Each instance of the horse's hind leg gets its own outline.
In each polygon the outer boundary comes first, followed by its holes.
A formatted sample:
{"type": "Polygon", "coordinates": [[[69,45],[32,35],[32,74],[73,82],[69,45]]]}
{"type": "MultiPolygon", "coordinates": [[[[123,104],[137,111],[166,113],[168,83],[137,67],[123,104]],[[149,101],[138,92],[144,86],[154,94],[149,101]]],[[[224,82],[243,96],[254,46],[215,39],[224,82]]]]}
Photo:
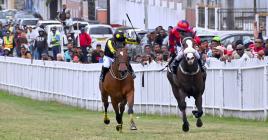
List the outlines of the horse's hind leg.
{"type": "Polygon", "coordinates": [[[202,127],[203,125],[201,118],[202,114],[203,116],[202,103],[202,95],[199,96],[195,98],[195,103],[198,110],[196,111],[197,110],[192,111],[193,115],[197,118],[196,126],[198,127],[202,127]]]}
{"type": "Polygon", "coordinates": [[[108,118],[107,111],[109,105],[108,98],[107,94],[103,93],[102,94],[102,100],[104,107],[104,123],[108,125],[110,123],[110,119],[108,118]]]}
{"type": "Polygon", "coordinates": [[[137,128],[133,118],[133,113],[134,113],[133,109],[134,101],[134,91],[131,92],[133,93],[131,93],[127,96],[128,108],[128,112],[130,119],[130,130],[137,130],[137,128]]]}
{"type": "Polygon", "coordinates": [[[122,132],[122,117],[119,111],[119,102],[114,99],[112,99],[112,104],[116,115],[116,119],[118,124],[117,123],[116,129],[117,131],[122,132]]]}

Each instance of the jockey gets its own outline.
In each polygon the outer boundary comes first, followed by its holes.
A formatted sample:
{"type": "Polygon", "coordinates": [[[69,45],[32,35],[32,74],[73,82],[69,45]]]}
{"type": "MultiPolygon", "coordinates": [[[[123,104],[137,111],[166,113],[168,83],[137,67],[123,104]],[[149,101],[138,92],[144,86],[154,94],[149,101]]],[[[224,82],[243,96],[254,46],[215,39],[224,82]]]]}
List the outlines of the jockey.
{"type": "MultiPolygon", "coordinates": [[[[114,33],[113,38],[109,39],[106,44],[105,47],[103,61],[103,65],[100,77],[100,81],[101,79],[103,83],[106,74],[109,70],[109,69],[111,65],[113,61],[114,63],[114,56],[116,52],[116,47],[120,45],[121,44],[125,45],[128,44],[133,44],[138,45],[140,42],[139,38],[138,38],[135,40],[128,38],[126,38],[126,36],[123,31],[119,30],[114,33]]],[[[133,80],[136,76],[130,64],[129,62],[128,69],[131,74],[133,78],[133,80]]]]}
{"type": "MultiPolygon", "coordinates": [[[[175,57],[175,61],[172,64],[172,70],[174,74],[176,74],[177,68],[179,64],[179,63],[182,59],[184,54],[183,51],[185,48],[181,45],[182,39],[183,37],[189,35],[187,36],[192,35],[193,38],[195,38],[195,34],[193,30],[191,29],[189,24],[188,21],[184,20],[180,20],[177,25],[170,33],[169,37],[170,51],[172,55],[173,53],[173,57],[175,57]],[[176,46],[177,54],[176,58],[175,56],[175,45],[176,46]]],[[[205,66],[202,64],[200,56],[197,50],[196,50],[194,54],[198,61],[198,63],[201,67],[201,69],[204,73],[205,69],[205,66]]]]}

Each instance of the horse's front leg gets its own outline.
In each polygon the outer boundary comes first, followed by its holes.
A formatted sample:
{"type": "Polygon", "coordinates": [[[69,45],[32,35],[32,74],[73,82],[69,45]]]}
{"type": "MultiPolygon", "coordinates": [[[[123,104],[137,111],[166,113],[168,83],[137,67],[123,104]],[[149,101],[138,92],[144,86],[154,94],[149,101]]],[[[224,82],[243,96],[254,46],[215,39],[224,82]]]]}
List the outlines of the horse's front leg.
{"type": "Polygon", "coordinates": [[[116,115],[116,119],[118,124],[117,123],[116,129],[117,131],[122,132],[122,124],[123,124],[121,112],[120,114],[119,109],[119,101],[116,101],[116,100],[112,98],[112,104],[116,115]]]}
{"type": "Polygon", "coordinates": [[[197,97],[195,97],[195,104],[197,108],[197,110],[193,110],[192,112],[195,117],[197,118],[196,126],[198,127],[202,127],[203,125],[201,118],[202,114],[203,116],[202,103],[202,95],[201,94],[197,97]]]}
{"type": "Polygon", "coordinates": [[[186,109],[187,105],[185,101],[186,95],[186,93],[181,90],[179,92],[179,99],[176,100],[178,100],[178,104],[179,108],[182,113],[182,115],[183,123],[182,128],[184,132],[188,132],[189,130],[189,123],[187,119],[186,113],[186,109]]]}
{"type": "Polygon", "coordinates": [[[137,128],[133,118],[133,113],[134,113],[133,109],[134,101],[134,91],[132,91],[131,94],[130,93],[127,97],[128,107],[128,112],[130,119],[130,130],[137,130],[137,128]]]}
{"type": "Polygon", "coordinates": [[[109,105],[108,98],[107,93],[106,95],[103,91],[102,93],[102,100],[104,107],[104,123],[108,125],[110,122],[110,120],[107,114],[107,110],[109,105]]]}

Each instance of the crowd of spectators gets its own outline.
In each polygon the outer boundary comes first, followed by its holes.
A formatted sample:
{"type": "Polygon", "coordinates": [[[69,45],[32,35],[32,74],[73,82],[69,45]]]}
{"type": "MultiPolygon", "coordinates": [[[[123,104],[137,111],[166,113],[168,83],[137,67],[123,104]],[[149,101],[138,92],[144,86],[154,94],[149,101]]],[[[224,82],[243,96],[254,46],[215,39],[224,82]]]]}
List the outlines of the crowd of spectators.
{"type": "MultiPolygon", "coordinates": [[[[37,42],[43,40],[39,37],[42,36],[39,29],[39,34],[34,33],[32,28],[26,26],[22,29],[17,25],[14,26],[10,23],[4,26],[0,23],[0,56],[14,56],[29,59],[51,60],[58,61],[63,61],[77,63],[102,63],[103,61],[104,52],[102,48],[105,48],[99,44],[93,48],[91,45],[91,38],[89,34],[85,32],[85,29],[81,28],[81,34],[77,37],[78,39],[68,38],[66,44],[67,48],[62,54],[59,50],[54,53],[53,48],[49,48],[47,44],[41,47],[37,42]],[[80,44],[76,43],[79,39],[80,44]]],[[[247,59],[255,57],[261,59],[265,56],[268,56],[268,39],[264,40],[262,36],[262,30],[258,30],[255,27],[254,34],[254,40],[247,39],[245,40],[237,40],[225,46],[221,45],[221,40],[219,36],[215,36],[210,42],[199,38],[195,39],[195,46],[202,56],[203,60],[212,59],[217,59],[221,61],[229,62],[235,59],[247,59]]],[[[154,29],[156,30],[148,32],[141,40],[140,45],[126,45],[129,51],[129,55],[132,62],[141,63],[145,65],[153,63],[164,64],[168,62],[170,57],[169,44],[169,34],[172,29],[170,25],[166,31],[161,25],[154,29]]],[[[55,38],[50,42],[58,45],[54,45],[60,48],[59,39],[55,35],[61,35],[56,32],[51,31],[52,35],[54,32],[55,38]]],[[[44,44],[48,42],[45,36],[51,33],[44,33],[44,44]]]]}

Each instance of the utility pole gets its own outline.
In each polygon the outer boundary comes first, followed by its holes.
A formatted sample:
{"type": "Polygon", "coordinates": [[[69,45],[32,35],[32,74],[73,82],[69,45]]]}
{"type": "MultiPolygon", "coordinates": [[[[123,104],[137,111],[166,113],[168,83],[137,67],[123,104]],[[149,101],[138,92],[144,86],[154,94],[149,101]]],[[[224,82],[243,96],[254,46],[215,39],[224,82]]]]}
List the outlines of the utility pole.
{"type": "Polygon", "coordinates": [[[148,3],[149,5],[148,0],[144,0],[144,15],[145,13],[144,18],[145,29],[148,29],[148,3]]]}
{"type": "Polygon", "coordinates": [[[107,24],[110,24],[110,0],[107,0],[107,24]]]}
{"type": "Polygon", "coordinates": [[[256,14],[257,11],[256,8],[257,7],[256,0],[254,0],[254,5],[253,3],[254,7],[254,13],[256,14]]]}

